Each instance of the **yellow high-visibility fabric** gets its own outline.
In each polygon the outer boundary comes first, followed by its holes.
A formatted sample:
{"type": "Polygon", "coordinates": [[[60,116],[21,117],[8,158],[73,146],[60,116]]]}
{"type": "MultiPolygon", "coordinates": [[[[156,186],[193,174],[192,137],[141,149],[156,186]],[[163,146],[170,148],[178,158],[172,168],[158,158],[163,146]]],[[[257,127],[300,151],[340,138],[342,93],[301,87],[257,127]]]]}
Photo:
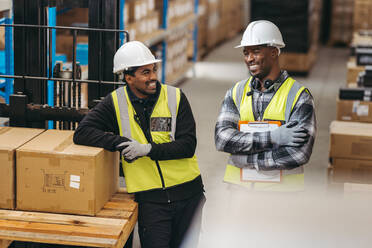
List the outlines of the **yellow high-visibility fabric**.
{"type": "MultiPolygon", "coordinates": [[[[241,169],[231,164],[227,164],[225,172],[224,181],[255,189],[255,190],[282,191],[295,191],[302,190],[304,186],[304,173],[299,174],[283,175],[281,183],[265,183],[241,181],[241,169]]],[[[272,98],[263,115],[263,120],[280,121],[285,122],[285,112],[287,103],[287,99],[291,89],[295,82],[293,78],[289,77],[283,83],[272,98]]],[[[250,77],[247,82],[240,82],[235,85],[233,89],[233,99],[236,106],[239,106],[240,116],[240,121],[256,121],[253,114],[252,95],[247,96],[247,93],[251,91],[250,84],[252,77],[250,77]],[[245,83],[244,89],[242,93],[240,106],[238,102],[239,97],[237,96],[238,92],[238,88],[240,83],[245,83]]],[[[293,103],[291,105],[291,111],[292,111],[299,97],[305,88],[301,86],[296,93],[293,103]]]]}
{"type": "MultiPolygon", "coordinates": [[[[123,158],[122,161],[125,177],[127,189],[129,193],[144,191],[154,189],[163,188],[161,178],[155,161],[151,160],[149,156],[144,156],[131,163],[127,163],[123,158]]],[[[170,187],[190,181],[191,181],[201,174],[200,173],[196,156],[191,157],[193,158],[158,161],[164,181],[164,188],[170,187]]],[[[117,96],[117,90],[112,93],[112,98],[114,102],[120,133],[122,136],[124,128],[130,128],[131,138],[143,144],[149,143],[148,142],[141,128],[134,118],[135,114],[135,110],[129,98],[126,87],[124,87],[127,106],[127,110],[129,114],[129,119],[130,127],[124,127],[120,120],[120,108],[123,107],[117,96]]],[[[162,85],[159,97],[154,107],[151,118],[158,117],[163,117],[170,118],[171,114],[168,105],[167,85],[162,85]]],[[[171,131],[151,131],[152,141],[157,144],[171,142],[171,131]]],[[[177,110],[180,102],[180,90],[177,88],[177,110]]]]}

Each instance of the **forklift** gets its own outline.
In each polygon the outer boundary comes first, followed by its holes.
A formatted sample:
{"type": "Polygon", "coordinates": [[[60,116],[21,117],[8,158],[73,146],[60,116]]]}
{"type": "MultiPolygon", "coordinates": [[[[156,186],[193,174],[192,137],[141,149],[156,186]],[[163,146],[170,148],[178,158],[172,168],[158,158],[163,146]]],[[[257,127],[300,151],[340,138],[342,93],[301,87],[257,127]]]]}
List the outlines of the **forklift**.
{"type": "MultiPolygon", "coordinates": [[[[87,113],[109,93],[124,84],[119,79],[112,71],[114,54],[123,42],[129,41],[129,34],[122,29],[121,17],[123,0],[13,0],[13,24],[0,24],[1,28],[11,27],[13,31],[14,59],[14,75],[0,75],[0,79],[9,79],[14,80],[14,92],[9,97],[9,103],[0,103],[0,117],[9,117],[9,126],[14,127],[47,128],[67,130],[74,130],[87,113]],[[81,8],[87,8],[89,12],[88,26],[82,27],[48,26],[48,8],[66,9],[81,8]],[[58,30],[63,30],[70,33],[73,39],[72,52],[72,62],[69,70],[64,70],[62,63],[55,63],[52,58],[52,52],[54,40],[53,33],[58,30]],[[88,34],[88,78],[82,78],[82,69],[76,59],[77,36],[82,33],[88,34]],[[81,94],[82,83],[88,84],[87,97],[87,107],[82,107],[81,94]]],[[[13,242],[10,247],[26,247],[30,248],[43,247],[69,247],[67,246],[20,242],[13,242]]],[[[125,246],[127,248],[132,247],[133,231],[125,246]]]]}

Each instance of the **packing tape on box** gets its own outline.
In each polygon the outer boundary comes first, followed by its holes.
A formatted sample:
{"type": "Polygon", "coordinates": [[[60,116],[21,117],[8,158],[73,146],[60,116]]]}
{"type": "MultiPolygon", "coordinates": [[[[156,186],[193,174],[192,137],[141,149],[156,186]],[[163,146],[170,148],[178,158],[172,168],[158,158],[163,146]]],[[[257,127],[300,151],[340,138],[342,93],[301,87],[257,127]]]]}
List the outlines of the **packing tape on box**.
{"type": "Polygon", "coordinates": [[[0,128],[0,135],[5,133],[11,130],[11,127],[4,127],[0,128]]]}
{"type": "Polygon", "coordinates": [[[65,140],[54,149],[54,151],[58,152],[62,152],[64,150],[69,146],[73,144],[73,132],[72,134],[68,136],[65,140]]]}

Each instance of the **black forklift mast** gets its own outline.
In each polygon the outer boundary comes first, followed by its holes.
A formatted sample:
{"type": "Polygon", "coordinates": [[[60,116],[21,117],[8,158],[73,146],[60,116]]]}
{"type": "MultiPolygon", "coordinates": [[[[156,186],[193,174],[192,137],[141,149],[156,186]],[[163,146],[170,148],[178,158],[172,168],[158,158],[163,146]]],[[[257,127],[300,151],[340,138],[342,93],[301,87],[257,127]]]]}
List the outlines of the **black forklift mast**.
{"type": "Polygon", "coordinates": [[[61,129],[73,129],[75,123],[80,121],[89,110],[78,107],[74,98],[76,89],[81,90],[81,83],[88,83],[88,108],[94,107],[103,97],[122,84],[118,82],[118,78],[112,73],[113,63],[113,57],[120,44],[119,37],[119,32],[125,32],[127,41],[129,38],[128,33],[119,29],[119,9],[120,0],[13,0],[13,14],[14,22],[13,26],[14,34],[14,75],[1,75],[0,78],[14,78],[14,93],[10,96],[9,105],[0,103],[0,116],[9,118],[9,126],[47,128],[47,120],[69,123],[61,129]],[[68,27],[48,27],[47,7],[57,7],[61,8],[89,8],[89,19],[88,28],[81,28],[71,27],[70,31],[73,35],[73,48],[72,77],[68,79],[62,77],[56,73],[52,76],[53,68],[51,61],[51,29],[64,29],[68,27]],[[82,80],[77,77],[80,68],[76,62],[76,37],[79,32],[88,32],[88,80],[82,80]],[[47,84],[48,80],[54,81],[54,92],[59,86],[59,95],[63,94],[63,98],[58,106],[52,107],[47,105],[47,84]],[[65,96],[64,91],[68,98],[65,103],[65,96]]]}

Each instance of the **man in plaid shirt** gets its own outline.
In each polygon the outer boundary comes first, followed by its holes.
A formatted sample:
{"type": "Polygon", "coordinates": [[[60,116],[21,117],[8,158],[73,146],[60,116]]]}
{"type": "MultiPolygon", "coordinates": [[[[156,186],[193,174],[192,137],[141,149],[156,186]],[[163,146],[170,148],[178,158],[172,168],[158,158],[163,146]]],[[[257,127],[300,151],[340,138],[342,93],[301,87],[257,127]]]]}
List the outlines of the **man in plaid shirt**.
{"type": "Polygon", "coordinates": [[[298,168],[307,163],[312,152],[316,130],[316,123],[313,97],[308,90],[291,78],[286,71],[280,69],[278,57],[280,53],[280,48],[285,47],[279,30],[273,23],[266,21],[256,21],[249,24],[243,36],[240,47],[243,47],[244,58],[251,75],[251,77],[238,83],[226,93],[215,128],[215,142],[217,150],[226,152],[231,154],[228,165],[233,167],[254,169],[261,171],[283,170],[287,171],[298,168]],[[241,120],[252,121],[279,121],[283,124],[274,130],[261,132],[241,132],[238,125],[241,120]]]}

